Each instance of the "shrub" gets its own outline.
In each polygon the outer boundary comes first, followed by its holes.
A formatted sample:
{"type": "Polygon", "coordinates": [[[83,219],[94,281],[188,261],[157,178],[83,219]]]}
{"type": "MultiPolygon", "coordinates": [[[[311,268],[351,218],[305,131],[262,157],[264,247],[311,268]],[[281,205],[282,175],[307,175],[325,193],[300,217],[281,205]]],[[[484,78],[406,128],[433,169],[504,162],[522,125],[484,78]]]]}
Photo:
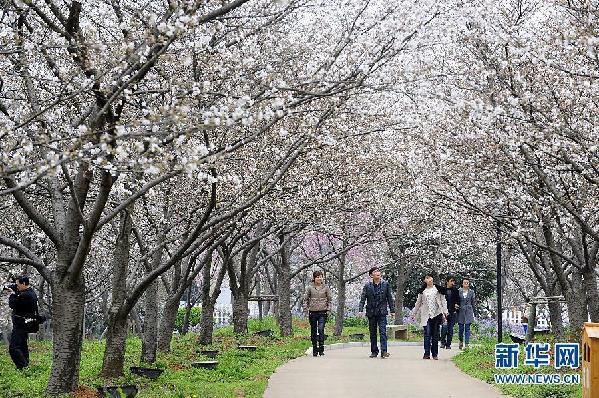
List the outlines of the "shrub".
{"type": "MultiPolygon", "coordinates": [[[[190,312],[189,321],[190,327],[195,326],[200,323],[201,317],[201,307],[192,307],[190,312]]],[[[182,330],[186,309],[187,308],[179,308],[177,314],[176,320],[175,322],[175,326],[178,330],[182,330]]]]}
{"type": "Polygon", "coordinates": [[[368,321],[366,317],[349,316],[345,318],[343,323],[344,327],[367,327],[368,325],[368,321]]]}

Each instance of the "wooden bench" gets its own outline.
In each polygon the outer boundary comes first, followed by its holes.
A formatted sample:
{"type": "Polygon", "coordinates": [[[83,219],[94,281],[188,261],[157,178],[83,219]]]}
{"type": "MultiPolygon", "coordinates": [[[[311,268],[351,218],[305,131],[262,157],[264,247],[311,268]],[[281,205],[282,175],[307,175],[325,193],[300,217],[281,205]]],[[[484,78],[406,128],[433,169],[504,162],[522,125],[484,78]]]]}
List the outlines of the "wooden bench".
{"type": "Polygon", "coordinates": [[[388,335],[392,334],[395,339],[402,340],[408,340],[409,337],[407,325],[388,325],[386,326],[388,335]]]}

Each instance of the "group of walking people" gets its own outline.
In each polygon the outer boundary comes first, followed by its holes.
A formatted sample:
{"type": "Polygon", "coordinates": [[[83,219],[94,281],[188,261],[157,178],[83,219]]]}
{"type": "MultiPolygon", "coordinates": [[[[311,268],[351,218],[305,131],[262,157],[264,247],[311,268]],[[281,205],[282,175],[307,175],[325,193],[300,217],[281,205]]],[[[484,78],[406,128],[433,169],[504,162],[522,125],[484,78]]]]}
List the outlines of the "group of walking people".
{"type": "Polygon", "coordinates": [[[447,276],[445,286],[434,284],[433,274],[428,273],[423,277],[424,284],[418,291],[416,303],[411,316],[423,327],[424,337],[424,354],[423,359],[438,359],[439,342],[442,349],[451,349],[454,327],[458,323],[459,348],[468,347],[471,335],[471,325],[474,321],[475,293],[470,287],[470,281],[466,278],[462,278],[462,285],[459,289],[455,286],[456,280],[454,276],[447,276]]]}
{"type": "MultiPolygon", "coordinates": [[[[438,359],[439,342],[442,349],[451,349],[454,327],[458,322],[459,349],[468,347],[471,335],[471,325],[474,321],[475,293],[470,287],[469,278],[462,278],[460,289],[456,288],[456,277],[447,276],[445,286],[435,284],[432,273],[426,273],[423,278],[423,285],[419,288],[415,306],[410,315],[423,329],[424,359],[438,359]]],[[[369,328],[371,359],[379,356],[383,359],[389,357],[387,341],[387,315],[395,316],[395,305],[390,284],[381,278],[381,271],[374,266],[368,273],[371,280],[364,285],[359,304],[359,316],[367,316],[369,328]],[[380,337],[380,348],[377,339],[377,331],[380,337]]],[[[304,309],[308,315],[311,328],[312,353],[314,357],[324,355],[324,330],[331,304],[331,291],[324,283],[322,271],[313,271],[312,283],[306,288],[303,301],[304,309]]]]}

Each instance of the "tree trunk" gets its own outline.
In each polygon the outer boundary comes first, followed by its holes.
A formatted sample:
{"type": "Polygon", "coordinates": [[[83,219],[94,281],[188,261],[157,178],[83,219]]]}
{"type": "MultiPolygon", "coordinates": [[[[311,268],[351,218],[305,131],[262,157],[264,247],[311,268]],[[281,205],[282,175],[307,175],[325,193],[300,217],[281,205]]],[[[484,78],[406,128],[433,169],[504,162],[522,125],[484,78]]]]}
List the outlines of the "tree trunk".
{"type": "Polygon", "coordinates": [[[153,363],[156,361],[157,345],[158,315],[158,281],[154,281],[145,292],[145,311],[143,331],[141,362],[153,363]]]}
{"type": "Polygon", "coordinates": [[[280,247],[281,262],[277,273],[278,307],[278,319],[281,337],[293,336],[291,306],[291,272],[289,258],[289,248],[290,242],[285,242],[285,235],[281,233],[280,237],[281,249],[280,247]]]}
{"type": "Polygon", "coordinates": [[[132,333],[136,335],[140,340],[143,336],[143,324],[139,310],[137,306],[132,309],[129,315],[129,319],[131,323],[132,329],[132,333]]]}
{"type": "Polygon", "coordinates": [[[221,292],[220,288],[226,271],[226,265],[223,264],[217,276],[212,289],[210,284],[212,263],[211,259],[208,259],[203,269],[202,302],[202,308],[200,326],[200,345],[207,345],[212,344],[214,325],[214,312],[217,299],[221,292]]]}
{"type": "Polygon", "coordinates": [[[337,336],[341,336],[343,329],[343,324],[345,316],[346,292],[347,288],[347,284],[344,278],[345,274],[345,254],[341,254],[339,257],[339,266],[337,274],[337,296],[338,300],[336,312],[336,316],[334,328],[333,335],[337,336]]]}
{"type": "MultiPolygon", "coordinates": [[[[261,283],[261,279],[259,274],[257,274],[256,277],[255,289],[256,293],[254,293],[258,296],[261,296],[262,292],[261,283]]],[[[258,301],[257,304],[258,309],[259,319],[262,320],[264,316],[264,304],[262,301],[258,301]]]]}
{"type": "Polygon", "coordinates": [[[336,312],[336,316],[333,335],[337,336],[341,336],[343,329],[343,325],[345,317],[346,306],[347,284],[344,279],[340,279],[337,284],[337,297],[338,299],[336,312]]]}
{"type": "Polygon", "coordinates": [[[61,280],[53,286],[52,314],[53,324],[53,351],[51,372],[46,392],[50,395],[57,395],[72,392],[78,387],[82,341],[82,327],[85,298],[85,285],[82,277],[75,286],[63,286],[61,280]]]}
{"type": "Polygon", "coordinates": [[[408,279],[409,272],[408,271],[407,266],[403,260],[400,260],[398,266],[396,279],[395,306],[395,318],[394,322],[396,325],[403,324],[403,310],[404,294],[408,279]]]}
{"type": "Polygon", "coordinates": [[[1,330],[3,339],[3,343],[8,346],[9,344],[9,337],[12,331],[12,329],[10,323],[5,323],[7,324],[4,324],[1,330]]]}
{"type": "Polygon", "coordinates": [[[49,306],[45,298],[50,296],[48,289],[48,283],[42,278],[38,294],[38,302],[39,312],[47,317],[47,321],[43,324],[40,325],[39,331],[36,335],[37,340],[45,340],[49,339],[51,335],[51,331],[50,327],[52,323],[50,317],[47,310],[49,306]]]}
{"type": "Polygon", "coordinates": [[[118,314],[109,320],[109,323],[106,338],[106,342],[101,375],[107,379],[115,379],[124,375],[124,370],[125,350],[127,334],[127,317],[122,317],[118,314]]]}
{"type": "Polygon", "coordinates": [[[235,334],[244,334],[248,332],[248,320],[249,314],[248,301],[248,297],[240,288],[238,294],[234,299],[233,304],[232,314],[234,331],[235,334]]]}
{"type": "Polygon", "coordinates": [[[593,268],[588,267],[583,270],[582,274],[583,278],[583,286],[585,293],[586,301],[591,322],[599,322],[599,292],[597,284],[597,277],[593,268]]]}
{"type": "Polygon", "coordinates": [[[170,352],[170,345],[176,320],[181,295],[176,295],[167,299],[163,308],[158,331],[157,348],[159,352],[170,352]]]}
{"type": "Polygon", "coordinates": [[[530,304],[529,312],[528,317],[528,328],[526,336],[526,342],[530,342],[534,340],[534,329],[536,325],[537,308],[537,304],[530,304]]]}
{"type": "MultiPolygon", "coordinates": [[[[278,325],[279,323],[279,305],[278,300],[277,300],[269,302],[271,307],[269,309],[271,313],[275,319],[278,325]]],[[[278,279],[275,275],[273,284],[274,288],[272,292],[273,295],[276,294],[278,298],[279,287],[278,289],[278,279]]]]}
{"type": "MultiPolygon", "coordinates": [[[[582,291],[582,277],[579,271],[575,268],[573,269],[570,281],[568,280],[564,271],[563,263],[555,253],[549,251],[547,254],[552,268],[559,283],[559,287],[567,303],[567,309],[570,326],[571,331],[577,332],[580,331],[584,323],[587,319],[586,307],[584,297],[580,294],[582,291]]],[[[555,241],[551,227],[551,221],[547,215],[542,218],[543,224],[541,236],[544,240],[547,246],[557,251],[561,251],[561,245],[555,241]]]]}
{"type": "MultiPolygon", "coordinates": [[[[156,361],[157,349],[158,321],[158,303],[159,281],[156,280],[152,282],[144,293],[145,297],[145,310],[142,345],[141,362],[153,363],[156,361]]],[[[146,264],[146,270],[149,274],[153,270],[159,267],[160,263],[162,262],[163,250],[158,250],[153,254],[151,263],[146,264]]],[[[163,234],[158,238],[162,241],[166,238],[163,234]]]]}
{"type": "Polygon", "coordinates": [[[212,300],[208,300],[202,303],[202,308],[200,326],[200,336],[199,340],[201,345],[208,345],[212,344],[213,339],[214,323],[214,314],[215,306],[210,301],[212,300]]]}
{"type": "Polygon", "coordinates": [[[186,302],[185,311],[182,328],[181,330],[181,334],[184,335],[188,332],[190,324],[190,317],[193,304],[191,298],[192,286],[191,284],[187,291],[187,297],[186,302]]]}
{"type": "Polygon", "coordinates": [[[552,302],[548,304],[551,325],[552,331],[555,336],[559,337],[563,336],[563,328],[562,311],[561,306],[559,302],[552,302]]]}
{"type": "Polygon", "coordinates": [[[588,317],[586,304],[584,296],[580,294],[582,291],[582,277],[579,271],[575,269],[572,273],[571,281],[571,289],[564,293],[567,302],[570,327],[571,331],[577,333],[581,330],[588,317]]]}
{"type": "Polygon", "coordinates": [[[132,226],[132,222],[129,211],[124,211],[121,217],[121,224],[113,255],[112,264],[113,273],[112,278],[112,296],[107,334],[107,340],[103,359],[102,376],[109,379],[114,378],[118,378],[124,374],[123,368],[124,364],[125,346],[127,334],[127,314],[122,314],[121,311],[126,295],[126,282],[130,251],[130,238],[132,226]]]}

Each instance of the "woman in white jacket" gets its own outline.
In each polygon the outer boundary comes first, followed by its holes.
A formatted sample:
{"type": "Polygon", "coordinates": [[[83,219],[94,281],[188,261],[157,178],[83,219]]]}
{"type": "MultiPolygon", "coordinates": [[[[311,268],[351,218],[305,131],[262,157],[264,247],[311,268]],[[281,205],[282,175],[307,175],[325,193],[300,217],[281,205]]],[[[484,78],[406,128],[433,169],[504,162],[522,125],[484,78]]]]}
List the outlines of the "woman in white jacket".
{"type": "Polygon", "coordinates": [[[438,346],[440,325],[445,321],[448,312],[445,295],[440,292],[434,284],[432,273],[428,273],[423,277],[425,285],[423,291],[418,294],[417,300],[414,308],[412,312],[412,319],[416,319],[419,324],[423,327],[424,335],[424,354],[423,359],[431,359],[431,353],[434,360],[438,360],[438,346]]]}

